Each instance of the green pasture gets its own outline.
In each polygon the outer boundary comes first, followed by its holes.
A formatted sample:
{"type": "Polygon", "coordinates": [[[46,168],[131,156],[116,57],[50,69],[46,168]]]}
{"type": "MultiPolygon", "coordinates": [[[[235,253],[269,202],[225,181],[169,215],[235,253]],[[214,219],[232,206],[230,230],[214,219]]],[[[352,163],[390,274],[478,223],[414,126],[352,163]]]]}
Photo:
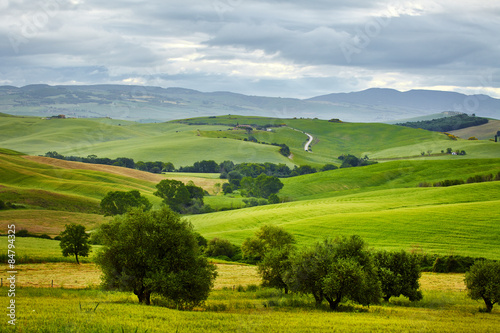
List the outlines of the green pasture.
{"type": "MultiPolygon", "coordinates": [[[[497,332],[500,325],[500,313],[494,309],[492,314],[478,313],[480,303],[467,298],[465,292],[451,291],[424,291],[424,297],[422,301],[411,303],[401,298],[394,299],[387,303],[365,307],[349,304],[343,306],[339,312],[330,312],[325,307],[315,308],[313,298],[293,294],[285,295],[275,290],[263,289],[241,292],[230,290],[213,291],[204,305],[192,311],[181,311],[164,307],[165,301],[160,298],[152,298],[154,306],[140,305],[132,293],[112,292],[91,289],[83,290],[76,290],[53,288],[17,288],[16,293],[16,331],[65,332],[267,332],[450,332],[497,332]]],[[[3,304],[8,303],[7,288],[3,286],[0,298],[3,304]]],[[[0,327],[6,331],[8,326],[6,317],[0,327]]]]}
{"type": "MultiPolygon", "coordinates": [[[[62,255],[62,251],[59,245],[60,241],[39,238],[27,237],[15,237],[15,256],[17,264],[35,262],[33,263],[50,262],[75,262],[74,256],[65,257],[62,255]]],[[[7,260],[8,239],[5,235],[0,238],[0,245],[2,249],[0,252],[2,259],[7,260]]],[[[100,247],[99,245],[93,245],[91,253],[89,257],[78,258],[82,262],[92,262],[94,256],[100,247]]]]}
{"type": "Polygon", "coordinates": [[[230,160],[236,163],[247,162],[265,162],[320,166],[329,163],[339,163],[337,157],[346,153],[373,158],[408,158],[430,150],[436,154],[449,147],[466,151],[470,158],[500,157],[500,147],[489,141],[470,141],[466,140],[452,141],[444,134],[392,125],[376,123],[334,123],[317,119],[287,119],[237,116],[221,116],[214,118],[196,118],[188,120],[145,124],[104,118],[84,119],[58,119],[46,120],[34,117],[7,117],[0,115],[0,146],[33,155],[42,155],[49,151],[56,151],[64,155],[86,156],[94,154],[100,157],[129,157],[135,160],[172,162],[176,167],[190,165],[197,161],[205,159],[213,159],[219,162],[230,160]],[[237,124],[278,125],[286,124],[287,127],[273,127],[271,132],[265,131],[254,131],[253,135],[261,142],[287,144],[291,149],[293,156],[292,160],[279,154],[279,147],[242,141],[248,135],[242,130],[228,130],[237,124]],[[313,135],[312,153],[304,152],[303,147],[308,138],[304,133],[313,135]]]}
{"type": "Polygon", "coordinates": [[[38,196],[37,191],[42,191],[55,192],[50,195],[61,200],[67,200],[71,202],[80,201],[85,205],[94,205],[104,197],[107,192],[111,191],[122,190],[126,191],[133,190],[138,190],[154,202],[159,201],[159,199],[151,194],[155,191],[155,184],[150,182],[103,172],[87,170],[65,169],[38,163],[16,156],[0,154],[0,184],[5,186],[12,191],[0,188],[0,199],[3,197],[8,198],[16,195],[16,191],[28,193],[28,197],[38,196]]]}
{"type": "Polygon", "coordinates": [[[86,156],[94,154],[100,157],[116,158],[121,157],[129,157],[135,160],[172,162],[176,167],[190,165],[197,161],[205,159],[213,159],[219,162],[230,159],[236,163],[247,162],[268,162],[293,164],[286,158],[278,153],[279,147],[261,145],[257,146],[248,142],[241,142],[229,139],[217,139],[201,136],[198,127],[210,131],[228,128],[224,126],[192,126],[176,123],[158,123],[144,124],[106,119],[59,119],[47,120],[31,117],[0,117],[0,146],[10,149],[18,150],[31,155],[42,155],[49,151],[56,151],[62,155],[86,156]]]}
{"type": "Polygon", "coordinates": [[[500,159],[469,159],[456,155],[454,160],[405,160],[386,162],[368,166],[352,168],[346,168],[289,178],[281,179],[285,186],[278,194],[296,200],[322,198],[343,195],[349,192],[362,192],[383,189],[417,187],[419,183],[424,182],[432,183],[448,179],[463,179],[464,181],[473,176],[490,174],[494,176],[500,172],[500,159]]]}
{"type": "Polygon", "coordinates": [[[500,211],[497,207],[500,203],[500,181],[440,188],[398,188],[347,194],[342,196],[255,207],[238,210],[192,216],[188,217],[197,230],[207,238],[218,237],[228,239],[237,244],[241,244],[245,238],[250,237],[261,226],[267,224],[279,225],[295,235],[300,245],[311,244],[323,238],[357,234],[363,237],[371,247],[385,249],[410,249],[417,246],[430,253],[471,255],[469,256],[500,259],[500,211]]]}

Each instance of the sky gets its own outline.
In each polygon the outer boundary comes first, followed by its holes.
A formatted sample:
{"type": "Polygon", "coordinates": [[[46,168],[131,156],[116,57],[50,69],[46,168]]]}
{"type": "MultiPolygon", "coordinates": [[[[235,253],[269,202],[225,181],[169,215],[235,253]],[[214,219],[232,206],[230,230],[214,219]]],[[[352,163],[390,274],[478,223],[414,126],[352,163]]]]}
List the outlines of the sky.
{"type": "Polygon", "coordinates": [[[500,99],[500,0],[444,0],[384,1],[362,0],[181,0],[138,1],[134,0],[0,0],[0,85],[24,86],[30,84],[119,84],[189,88],[207,92],[228,91],[252,95],[306,98],[330,93],[358,91],[376,87],[401,90],[422,89],[453,91],[469,94],[486,94],[500,99]]]}

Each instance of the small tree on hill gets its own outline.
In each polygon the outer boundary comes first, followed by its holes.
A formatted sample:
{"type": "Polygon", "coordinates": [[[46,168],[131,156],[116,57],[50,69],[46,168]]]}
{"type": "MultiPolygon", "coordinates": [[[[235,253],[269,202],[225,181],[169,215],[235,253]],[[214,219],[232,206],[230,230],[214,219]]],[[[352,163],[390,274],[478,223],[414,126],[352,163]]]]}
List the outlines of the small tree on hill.
{"type": "Polygon", "coordinates": [[[146,211],[151,209],[152,205],[147,198],[140,195],[139,191],[134,190],[129,192],[121,191],[112,191],[107,193],[100,203],[101,209],[105,216],[112,216],[116,215],[123,214],[129,209],[133,207],[139,207],[146,211]]]}
{"type": "Polygon", "coordinates": [[[494,304],[500,302],[500,262],[486,261],[477,261],[465,275],[465,281],[468,291],[469,297],[475,300],[482,299],[484,300],[486,307],[486,312],[491,312],[494,304]]]}
{"type": "Polygon", "coordinates": [[[83,225],[73,224],[66,225],[64,231],[60,233],[60,247],[61,247],[63,256],[75,255],[76,263],[79,264],[78,256],[87,257],[91,251],[91,246],[89,243],[89,234],[85,233],[85,228],[83,225]]]}

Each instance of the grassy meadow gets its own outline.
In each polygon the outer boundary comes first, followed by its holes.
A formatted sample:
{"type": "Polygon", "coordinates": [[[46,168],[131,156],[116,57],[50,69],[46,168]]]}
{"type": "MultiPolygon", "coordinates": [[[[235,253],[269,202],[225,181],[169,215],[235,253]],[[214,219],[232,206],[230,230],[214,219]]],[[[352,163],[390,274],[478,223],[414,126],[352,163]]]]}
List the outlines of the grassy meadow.
{"type": "MultiPolygon", "coordinates": [[[[0,114],[0,200],[21,204],[26,208],[0,211],[0,233],[5,234],[9,223],[36,234],[57,235],[71,222],[85,225],[91,231],[112,218],[99,214],[99,202],[107,192],[138,190],[158,208],[162,201],[153,194],[157,183],[165,178],[194,183],[210,193],[203,201],[216,209],[233,209],[208,214],[185,216],[206,239],[225,238],[238,246],[264,224],[280,225],[295,236],[299,246],[309,245],[326,237],[358,234],[374,249],[416,250],[431,254],[472,256],[500,260],[500,180],[447,187],[418,187],[421,182],[432,183],[449,179],[465,179],[478,175],[498,174],[500,170],[500,145],[486,139],[493,128],[476,129],[478,141],[463,139],[452,141],[445,134],[384,124],[335,123],[316,119],[288,119],[230,116],[195,118],[156,124],[145,124],[109,119],[63,119],[45,120],[33,117],[13,117],[0,114]],[[307,164],[318,167],[328,163],[340,164],[337,156],[348,153],[380,160],[378,164],[362,167],[342,169],[283,179],[284,187],[278,194],[286,203],[246,208],[239,194],[223,195],[217,185],[225,182],[216,174],[171,173],[159,175],[118,167],[70,162],[34,156],[54,150],[65,155],[110,157],[131,157],[135,160],[172,162],[176,167],[190,165],[199,160],[287,163],[290,167],[307,164]],[[231,130],[236,124],[287,125],[251,133],[262,143],[287,143],[292,153],[291,159],[279,154],[279,147],[243,141],[248,135],[244,130],[231,130]],[[465,157],[439,154],[447,148],[467,151],[465,157]],[[312,153],[302,150],[307,138],[308,132],[314,137],[312,153]]],[[[174,332],[195,331],[218,332],[330,332],[334,331],[381,332],[496,332],[500,326],[500,307],[495,306],[491,315],[479,312],[485,304],[467,299],[462,274],[443,274],[423,273],[421,281],[425,299],[412,303],[403,298],[396,298],[387,303],[365,307],[346,302],[339,312],[330,312],[325,305],[316,309],[312,298],[297,294],[285,295],[276,290],[255,287],[260,283],[255,266],[233,265],[217,261],[218,275],[213,291],[204,305],[191,311],[178,311],[167,307],[165,299],[153,298],[154,307],[141,306],[133,294],[99,290],[100,272],[92,260],[100,246],[94,245],[90,258],[82,258],[82,265],[75,265],[73,257],[63,257],[57,240],[18,237],[15,242],[18,277],[16,293],[17,332],[174,332]]],[[[5,267],[1,274],[5,285],[0,292],[2,305],[9,301],[5,284],[8,271],[5,267]]],[[[0,237],[0,256],[6,260],[7,237],[0,237]]],[[[0,324],[0,333],[7,330],[6,321],[0,324]]]]}
{"type": "MultiPolygon", "coordinates": [[[[325,307],[315,309],[313,299],[295,294],[285,295],[275,290],[239,288],[241,291],[229,289],[213,291],[204,306],[191,311],[180,311],[161,306],[166,303],[160,298],[152,298],[154,306],[139,305],[132,293],[108,292],[93,289],[77,290],[54,288],[19,288],[16,295],[16,313],[18,317],[16,329],[21,332],[41,331],[54,332],[190,332],[194,331],[213,332],[332,332],[336,331],[377,332],[496,332],[500,324],[500,314],[496,308],[491,314],[478,313],[481,303],[468,299],[464,291],[436,290],[424,290],[424,297],[422,301],[411,303],[401,298],[392,299],[389,303],[365,307],[349,304],[343,305],[339,312],[330,312],[325,307]]],[[[3,286],[0,298],[5,305],[7,289],[3,286]]]]}

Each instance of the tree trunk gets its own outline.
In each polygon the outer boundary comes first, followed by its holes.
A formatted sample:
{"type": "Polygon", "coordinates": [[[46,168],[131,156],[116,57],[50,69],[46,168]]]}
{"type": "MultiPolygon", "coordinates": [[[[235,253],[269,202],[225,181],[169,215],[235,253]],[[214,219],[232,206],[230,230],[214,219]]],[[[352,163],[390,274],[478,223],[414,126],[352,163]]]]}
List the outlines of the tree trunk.
{"type": "Polygon", "coordinates": [[[322,296],[320,295],[318,295],[314,293],[313,294],[315,301],[316,308],[317,307],[321,306],[321,304],[323,300],[322,296]]]}
{"type": "Polygon", "coordinates": [[[486,308],[486,312],[490,313],[492,310],[493,305],[492,301],[488,298],[483,297],[484,303],[485,301],[486,308]]]}
{"type": "Polygon", "coordinates": [[[78,259],[78,255],[79,254],[75,253],[76,263],[79,264],[80,264],[78,259]]]}
{"type": "Polygon", "coordinates": [[[334,300],[333,298],[325,296],[325,297],[329,304],[331,310],[336,311],[340,302],[342,298],[341,296],[337,295],[337,298],[334,300]]]}
{"type": "Polygon", "coordinates": [[[146,289],[143,285],[140,290],[134,290],[134,294],[136,294],[140,303],[144,303],[146,305],[150,305],[150,298],[151,292],[146,290],[146,289]]]}

